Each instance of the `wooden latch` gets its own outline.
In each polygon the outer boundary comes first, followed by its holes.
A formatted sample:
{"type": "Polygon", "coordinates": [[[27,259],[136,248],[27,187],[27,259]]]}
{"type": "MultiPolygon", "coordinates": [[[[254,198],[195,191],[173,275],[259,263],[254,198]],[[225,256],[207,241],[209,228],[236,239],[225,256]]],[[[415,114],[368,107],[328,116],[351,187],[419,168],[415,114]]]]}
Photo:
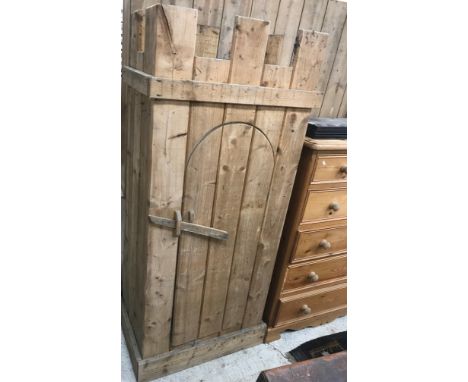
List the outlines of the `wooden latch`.
{"type": "MultiPolygon", "coordinates": [[[[228,232],[214,228],[200,225],[190,222],[186,222],[182,220],[182,216],[180,210],[176,210],[174,214],[175,216],[174,220],[162,217],[152,215],[148,215],[150,220],[153,224],[175,229],[175,235],[180,236],[181,232],[184,231],[221,240],[228,240],[228,232]]],[[[193,211],[189,211],[189,220],[193,222],[194,216],[193,211]]]]}

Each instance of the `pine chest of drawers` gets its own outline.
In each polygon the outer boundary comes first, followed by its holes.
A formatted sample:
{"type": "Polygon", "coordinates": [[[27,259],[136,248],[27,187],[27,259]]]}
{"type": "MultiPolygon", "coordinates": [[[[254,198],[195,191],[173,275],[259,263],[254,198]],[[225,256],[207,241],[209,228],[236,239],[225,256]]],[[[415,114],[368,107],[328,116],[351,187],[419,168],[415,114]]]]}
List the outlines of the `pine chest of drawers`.
{"type": "Polygon", "coordinates": [[[306,138],[300,161],[279,250],[264,316],[268,326],[266,343],[279,338],[281,332],[287,329],[296,329],[323,324],[346,314],[346,266],[347,230],[346,226],[347,188],[347,140],[318,140],[306,138]]]}

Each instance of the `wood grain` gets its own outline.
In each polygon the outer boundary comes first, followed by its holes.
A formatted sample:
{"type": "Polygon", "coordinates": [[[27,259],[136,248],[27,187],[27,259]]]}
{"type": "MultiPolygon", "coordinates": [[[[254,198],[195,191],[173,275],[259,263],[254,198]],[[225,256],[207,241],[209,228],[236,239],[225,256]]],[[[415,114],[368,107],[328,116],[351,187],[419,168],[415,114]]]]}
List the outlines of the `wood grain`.
{"type": "Polygon", "coordinates": [[[245,105],[254,105],[277,106],[301,108],[307,108],[320,107],[323,97],[323,93],[315,91],[296,90],[266,87],[257,85],[235,84],[211,83],[203,81],[181,80],[175,80],[152,76],[128,67],[124,67],[123,76],[124,81],[136,90],[143,94],[149,95],[152,99],[158,99],[222,103],[231,103],[245,105]]]}
{"type": "Polygon", "coordinates": [[[327,311],[339,308],[346,306],[347,289],[346,284],[341,284],[331,287],[297,295],[292,297],[282,298],[279,305],[276,325],[323,313],[327,311]],[[304,313],[301,308],[306,304],[311,310],[311,314],[304,313]]]}
{"type": "Polygon", "coordinates": [[[311,221],[342,218],[346,216],[347,208],[347,194],[346,189],[333,189],[335,190],[321,191],[313,191],[309,192],[306,202],[303,217],[303,221],[311,221]],[[337,203],[340,208],[336,211],[330,208],[332,203],[337,203]]]}
{"type": "MultiPolygon", "coordinates": [[[[262,316],[277,252],[284,221],[292,189],[306,129],[309,112],[286,109],[282,131],[277,150],[277,155],[268,199],[258,244],[255,263],[250,285],[247,304],[242,326],[248,327],[261,321],[262,316]]],[[[309,76],[316,78],[315,74],[320,68],[320,63],[323,57],[316,58],[317,52],[323,52],[316,47],[321,41],[314,32],[302,31],[297,42],[297,51],[290,88],[294,89],[307,87],[314,88],[317,84],[309,80],[309,76]],[[311,61],[317,62],[316,67],[309,66],[311,61]]]]}
{"type": "MultiPolygon", "coordinates": [[[[172,335],[172,345],[177,346],[197,338],[198,332],[206,263],[209,240],[205,238],[189,235],[181,237],[179,244],[175,298],[172,335]]],[[[209,135],[194,153],[186,168],[183,205],[183,213],[185,218],[190,210],[194,211],[194,222],[210,227],[216,183],[218,162],[222,130],[218,129],[209,135]]],[[[213,127],[222,123],[224,115],[224,106],[219,104],[201,103],[192,104],[188,139],[187,144],[187,153],[191,153],[199,140],[213,127]]],[[[229,73],[230,61],[197,57],[195,61],[193,79],[217,82],[227,82],[229,73]]]]}
{"type": "Polygon", "coordinates": [[[343,154],[341,155],[333,155],[319,154],[317,159],[317,163],[315,172],[312,181],[316,182],[325,181],[333,181],[346,179],[347,175],[342,169],[347,166],[347,156],[343,154]]]}
{"type": "MultiPolygon", "coordinates": [[[[152,127],[152,147],[150,171],[151,179],[149,186],[149,214],[173,219],[174,210],[181,209],[184,177],[186,142],[190,109],[189,102],[155,101],[151,107],[152,127]]],[[[178,239],[174,236],[172,231],[158,226],[150,225],[148,229],[146,296],[144,323],[145,337],[142,346],[142,356],[146,358],[169,350],[178,239]]],[[[149,74],[165,77],[181,79],[192,79],[196,34],[196,11],[189,8],[181,8],[164,5],[157,5],[146,10],[145,69],[149,74]]]]}
{"type": "Polygon", "coordinates": [[[307,287],[308,288],[318,288],[324,285],[324,282],[333,279],[346,276],[346,255],[341,255],[339,256],[334,256],[314,261],[289,266],[286,275],[283,290],[289,290],[307,287]],[[318,281],[312,281],[307,277],[312,271],[319,276],[318,281]]]}
{"type": "Polygon", "coordinates": [[[329,117],[333,118],[338,117],[339,111],[347,83],[347,22],[345,21],[338,48],[324,97],[320,112],[320,117],[329,117]]]}
{"type": "MultiPolygon", "coordinates": [[[[236,235],[252,136],[252,127],[245,124],[234,124],[223,127],[213,219],[213,227],[228,231],[230,236],[226,242],[210,242],[202,312],[199,337],[203,338],[221,331],[232,258],[236,240],[236,235]]],[[[233,40],[229,82],[234,83],[256,85],[260,84],[269,30],[267,22],[237,16],[233,40]]],[[[255,120],[255,106],[227,105],[225,112],[224,122],[239,121],[253,124],[255,120]]]]}
{"type": "Polygon", "coordinates": [[[298,30],[303,7],[304,5],[304,0],[282,0],[279,7],[278,14],[275,26],[274,33],[278,35],[284,35],[283,43],[280,50],[278,63],[279,65],[288,66],[290,65],[295,42],[298,30]]]}
{"type": "Polygon", "coordinates": [[[266,327],[264,323],[255,327],[250,328],[227,334],[217,338],[205,340],[199,340],[189,345],[183,346],[158,356],[143,359],[141,354],[127,313],[123,304],[121,314],[122,327],[129,353],[131,362],[138,382],[146,382],[199,364],[240,350],[244,348],[261,344],[265,335],[266,327]]]}
{"type": "MultiPolygon", "coordinates": [[[[254,131],[250,151],[240,213],[230,278],[223,324],[223,330],[237,330],[241,328],[253,269],[258,241],[263,219],[275,161],[276,152],[284,118],[285,109],[278,108],[258,107],[256,114],[255,125],[262,130],[268,139],[258,131],[254,131]]],[[[289,87],[293,68],[265,65],[262,79],[262,83],[267,83],[271,86],[283,88],[289,87]]]]}
{"type": "Polygon", "coordinates": [[[309,30],[321,31],[324,18],[329,0],[305,0],[301,17],[299,29],[309,30]]]}
{"type": "Polygon", "coordinates": [[[347,226],[338,226],[338,227],[316,230],[299,232],[296,247],[291,256],[291,261],[294,262],[301,261],[322,256],[345,251],[347,247],[347,226]],[[319,245],[322,240],[326,240],[331,244],[330,248],[324,248],[319,245]]]}
{"type": "Polygon", "coordinates": [[[229,1],[225,1],[222,16],[220,36],[217,55],[218,58],[227,59],[231,58],[231,49],[232,51],[231,41],[234,45],[233,32],[236,27],[236,18],[239,16],[249,16],[252,4],[252,0],[231,0],[229,1]]]}
{"type": "Polygon", "coordinates": [[[344,24],[345,24],[347,12],[347,3],[343,1],[333,0],[329,0],[321,31],[329,34],[329,40],[327,46],[327,50],[321,70],[320,80],[317,89],[325,91],[327,86],[330,75],[336,55],[344,24]]]}
{"type": "Polygon", "coordinates": [[[198,20],[199,24],[204,25],[216,27],[220,28],[223,13],[224,5],[224,0],[194,0],[194,6],[198,11],[198,20]]]}
{"type": "Polygon", "coordinates": [[[274,31],[280,2],[280,0],[253,0],[250,15],[250,17],[259,19],[269,21],[270,25],[270,31],[274,31]]]}
{"type": "Polygon", "coordinates": [[[198,25],[198,30],[196,48],[196,55],[202,57],[209,57],[216,58],[220,30],[218,27],[214,27],[202,25],[198,25]]]}

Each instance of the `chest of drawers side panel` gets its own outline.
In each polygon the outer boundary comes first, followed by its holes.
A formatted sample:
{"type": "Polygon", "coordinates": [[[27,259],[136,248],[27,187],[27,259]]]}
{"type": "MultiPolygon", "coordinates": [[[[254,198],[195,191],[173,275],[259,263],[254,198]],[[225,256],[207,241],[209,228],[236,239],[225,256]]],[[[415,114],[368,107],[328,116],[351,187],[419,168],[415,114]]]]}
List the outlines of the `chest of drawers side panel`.
{"type": "Polygon", "coordinates": [[[286,218],[273,275],[268,295],[266,307],[264,313],[264,320],[268,323],[273,323],[276,313],[279,298],[282,289],[290,255],[295,245],[296,233],[302,217],[302,208],[307,197],[307,190],[312,178],[315,166],[316,152],[308,148],[304,147],[301,154],[296,177],[286,218]]]}

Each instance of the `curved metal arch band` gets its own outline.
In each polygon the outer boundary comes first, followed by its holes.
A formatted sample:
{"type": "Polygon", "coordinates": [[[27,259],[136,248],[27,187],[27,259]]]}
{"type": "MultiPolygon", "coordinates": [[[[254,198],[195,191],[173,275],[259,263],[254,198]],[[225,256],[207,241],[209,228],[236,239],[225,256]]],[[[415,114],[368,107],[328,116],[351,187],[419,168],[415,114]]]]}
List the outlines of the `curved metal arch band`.
{"type": "Polygon", "coordinates": [[[274,151],[275,151],[271,142],[268,137],[263,130],[256,126],[252,124],[247,122],[237,121],[230,121],[232,122],[228,122],[220,124],[212,128],[203,135],[194,146],[188,157],[187,162],[186,160],[185,170],[187,170],[190,161],[193,155],[193,154],[201,143],[212,133],[216,130],[222,127],[231,125],[235,124],[239,125],[240,124],[251,126],[262,134],[268,142],[270,146],[272,155],[274,159],[274,151]]]}

